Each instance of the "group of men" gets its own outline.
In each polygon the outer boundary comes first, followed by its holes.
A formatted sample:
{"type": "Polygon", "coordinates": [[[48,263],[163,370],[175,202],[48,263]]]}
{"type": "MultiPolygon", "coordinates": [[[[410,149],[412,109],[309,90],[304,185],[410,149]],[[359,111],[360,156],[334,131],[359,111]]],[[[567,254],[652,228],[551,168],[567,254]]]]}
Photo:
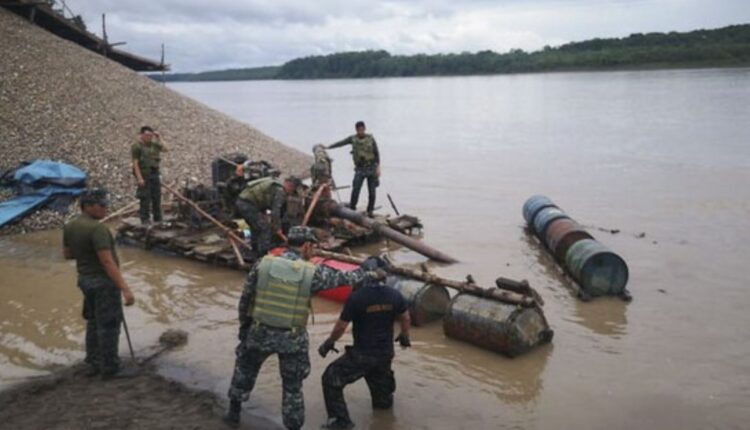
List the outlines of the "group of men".
{"type": "MultiPolygon", "coordinates": [[[[304,425],[303,382],[310,372],[309,339],[306,329],[313,293],[349,284],[354,288],[329,336],[317,349],[322,357],[335,350],[335,344],[344,334],[349,324],[353,324],[353,345],[346,347],[344,354],[327,367],[321,379],[328,419],[323,428],[340,429],[353,427],[343,396],[344,387],[362,378],[367,381],[374,409],[392,408],[395,385],[392,363],[396,341],[404,348],[411,346],[409,335],[410,319],[405,300],[397,291],[384,285],[389,263],[379,257],[370,257],[357,270],[346,272],[310,262],[317,239],[312,229],[294,225],[285,232],[281,224],[281,213],[286,197],[298,188],[301,181],[291,176],[282,182],[272,178],[264,178],[249,182],[236,201],[237,209],[250,226],[252,234],[251,245],[259,257],[248,275],[239,304],[239,343],[235,350],[236,360],[229,393],[230,405],[223,421],[236,427],[240,421],[242,401],[247,400],[263,363],[271,355],[278,354],[283,390],[282,412],[285,428],[298,429],[304,425]],[[285,244],[285,251],[277,256],[269,254],[274,233],[285,244]],[[401,330],[398,337],[393,338],[393,323],[399,321],[401,330]]],[[[99,221],[106,216],[109,203],[104,189],[88,189],[80,197],[81,214],[65,225],[63,235],[63,254],[66,259],[75,259],[78,273],[78,285],[84,296],[83,316],[86,320],[86,374],[104,379],[132,376],[132,370],[122,370],[118,352],[120,327],[123,322],[123,307],[134,304],[134,295],[122,275],[113,238],[108,228],[99,221]]],[[[136,194],[140,202],[140,219],[145,224],[162,221],[159,165],[162,152],[168,150],[161,136],[150,127],[143,126],[138,142],[131,147],[133,173],[138,185],[136,194]]],[[[356,134],[322,149],[329,149],[351,144],[355,170],[350,206],[355,209],[363,182],[367,180],[369,193],[367,212],[372,214],[380,172],[378,148],[374,138],[366,132],[362,121],[355,123],[356,134]]],[[[313,166],[314,185],[331,181],[330,161],[325,154],[328,164],[328,178],[316,174],[313,166]]]]}

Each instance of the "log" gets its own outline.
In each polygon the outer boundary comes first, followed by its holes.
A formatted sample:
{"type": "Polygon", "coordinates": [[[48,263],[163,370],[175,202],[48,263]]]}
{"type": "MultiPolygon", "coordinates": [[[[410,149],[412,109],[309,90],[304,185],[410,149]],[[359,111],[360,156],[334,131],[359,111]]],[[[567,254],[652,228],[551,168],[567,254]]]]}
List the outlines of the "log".
{"type": "Polygon", "coordinates": [[[318,187],[316,191],[308,208],[305,214],[303,221],[301,225],[305,227],[308,223],[317,205],[324,190],[330,186],[326,183],[318,187]]]}
{"type": "MultiPolygon", "coordinates": [[[[460,292],[485,298],[505,303],[527,307],[540,306],[533,297],[532,297],[510,291],[495,289],[497,288],[484,288],[473,283],[457,281],[440,277],[430,273],[408,268],[401,266],[392,265],[387,269],[393,274],[435,285],[439,285],[456,290],[460,292]]],[[[353,264],[362,264],[366,259],[344,254],[314,249],[314,254],[319,257],[337,260],[353,264]]]]}
{"type": "Polygon", "coordinates": [[[365,216],[357,212],[335,202],[331,202],[328,208],[329,212],[335,216],[348,220],[364,227],[369,228],[381,235],[414,251],[435,261],[446,263],[454,263],[459,261],[444,253],[429,246],[423,242],[410,237],[391,228],[385,224],[365,216]]]}

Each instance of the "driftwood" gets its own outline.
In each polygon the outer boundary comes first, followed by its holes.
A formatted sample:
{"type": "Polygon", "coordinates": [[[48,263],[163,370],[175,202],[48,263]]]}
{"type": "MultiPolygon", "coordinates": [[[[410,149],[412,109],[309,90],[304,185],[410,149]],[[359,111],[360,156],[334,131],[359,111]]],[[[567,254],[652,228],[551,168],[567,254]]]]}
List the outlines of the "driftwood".
{"type": "MultiPolygon", "coordinates": [[[[495,288],[483,288],[471,282],[462,282],[443,278],[428,272],[392,265],[388,270],[393,274],[435,285],[439,285],[459,291],[459,292],[469,294],[505,303],[527,307],[532,307],[540,305],[533,297],[511,291],[502,290],[495,288]]],[[[365,259],[344,254],[320,250],[316,249],[314,252],[317,256],[325,258],[338,260],[352,264],[362,264],[365,259]]]]}

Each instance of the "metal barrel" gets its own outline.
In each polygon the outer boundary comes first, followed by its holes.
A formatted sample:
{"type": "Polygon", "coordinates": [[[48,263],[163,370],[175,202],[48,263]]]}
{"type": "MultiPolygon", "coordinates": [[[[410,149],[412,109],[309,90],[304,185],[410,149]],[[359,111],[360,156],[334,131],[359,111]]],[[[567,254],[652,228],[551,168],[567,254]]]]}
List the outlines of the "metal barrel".
{"type": "Polygon", "coordinates": [[[569,218],[558,218],[550,223],[547,228],[545,234],[545,241],[549,249],[553,253],[557,260],[564,263],[567,252],[570,247],[577,242],[584,239],[594,239],[580,224],[569,218]]]}
{"type": "Polygon", "coordinates": [[[528,351],[540,344],[548,342],[552,339],[553,333],[539,307],[521,307],[466,294],[459,294],[453,298],[443,321],[444,333],[449,337],[465,341],[510,357],[515,357],[528,351]]]}
{"type": "Polygon", "coordinates": [[[545,239],[546,229],[548,228],[549,224],[558,219],[563,218],[571,218],[558,207],[554,206],[555,207],[547,207],[540,210],[536,215],[533,221],[534,230],[540,241],[546,245],[545,239]]]}
{"type": "Polygon", "coordinates": [[[622,258],[594,239],[584,239],[575,243],[568,249],[565,260],[566,265],[569,271],[579,284],[581,288],[592,296],[615,295],[623,294],[629,275],[628,267],[622,258]]]}
{"type": "Polygon", "coordinates": [[[525,219],[528,225],[532,225],[534,219],[537,213],[542,209],[548,207],[555,206],[553,202],[547,197],[542,195],[535,195],[531,197],[524,203],[522,211],[524,219],[525,219]]]}
{"type": "Polygon", "coordinates": [[[448,306],[451,300],[448,292],[445,287],[428,284],[422,282],[411,280],[392,277],[389,277],[387,284],[401,293],[407,303],[412,322],[416,326],[421,326],[430,322],[441,319],[445,314],[448,306]]]}

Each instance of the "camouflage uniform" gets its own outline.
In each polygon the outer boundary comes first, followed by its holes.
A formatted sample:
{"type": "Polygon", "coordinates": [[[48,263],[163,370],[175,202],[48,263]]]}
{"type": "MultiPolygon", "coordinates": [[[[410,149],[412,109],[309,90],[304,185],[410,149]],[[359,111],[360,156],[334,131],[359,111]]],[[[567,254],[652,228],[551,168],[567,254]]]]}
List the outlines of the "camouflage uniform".
{"type": "Polygon", "coordinates": [[[368,192],[368,199],[367,212],[372,214],[376,200],[376,190],[379,185],[379,180],[377,172],[380,162],[379,152],[377,144],[374,138],[371,134],[365,134],[362,138],[355,134],[329,146],[329,149],[333,149],[348,145],[352,145],[352,154],[355,167],[355,172],[350,200],[350,205],[351,209],[355,210],[358,202],[361,189],[365,180],[367,180],[368,192]]]}
{"type": "Polygon", "coordinates": [[[136,196],[140,202],[139,213],[141,221],[145,223],[150,220],[150,213],[153,212],[153,220],[159,223],[162,219],[161,202],[160,161],[160,154],[163,150],[163,146],[156,139],[148,143],[143,143],[139,141],[132,145],[131,150],[131,157],[139,162],[142,177],[144,181],[144,186],[137,187],[136,196]]]}
{"type": "MultiPolygon", "coordinates": [[[[282,412],[284,425],[289,429],[300,429],[304,423],[304,401],[302,391],[303,380],[307,377],[310,371],[309,352],[309,339],[306,329],[279,329],[253,322],[249,314],[255,299],[259,262],[249,273],[239,304],[240,342],[236,349],[236,360],[234,372],[228,394],[231,401],[246,401],[255,384],[258,373],[265,359],[273,354],[278,354],[283,388],[282,412]]],[[[349,272],[341,272],[319,264],[315,270],[312,281],[311,292],[313,293],[343,285],[353,285],[361,282],[367,274],[362,269],[349,272]]]]}
{"type": "Polygon", "coordinates": [[[328,182],[333,186],[332,171],[332,161],[328,155],[324,146],[319,144],[313,147],[314,162],[311,168],[311,173],[313,188],[316,188],[322,184],[328,182]]]}
{"type": "Polygon", "coordinates": [[[117,373],[120,366],[118,350],[120,327],[122,319],[121,292],[107,275],[96,254],[100,250],[111,250],[115,261],[119,263],[112,236],[106,226],[85,214],[81,214],[66,224],[63,231],[63,243],[71,252],[77,263],[78,285],[84,295],[83,316],[86,321],[86,355],[85,362],[105,375],[117,373]]]}
{"type": "Polygon", "coordinates": [[[263,178],[251,182],[240,194],[236,202],[236,206],[240,214],[250,227],[251,231],[251,244],[253,249],[259,257],[264,255],[272,248],[274,235],[281,226],[282,214],[287,199],[281,182],[267,178],[263,178]],[[270,181],[269,185],[262,193],[263,195],[257,197],[248,190],[257,181],[270,181]],[[270,208],[271,218],[269,223],[265,214],[270,208]]]}

